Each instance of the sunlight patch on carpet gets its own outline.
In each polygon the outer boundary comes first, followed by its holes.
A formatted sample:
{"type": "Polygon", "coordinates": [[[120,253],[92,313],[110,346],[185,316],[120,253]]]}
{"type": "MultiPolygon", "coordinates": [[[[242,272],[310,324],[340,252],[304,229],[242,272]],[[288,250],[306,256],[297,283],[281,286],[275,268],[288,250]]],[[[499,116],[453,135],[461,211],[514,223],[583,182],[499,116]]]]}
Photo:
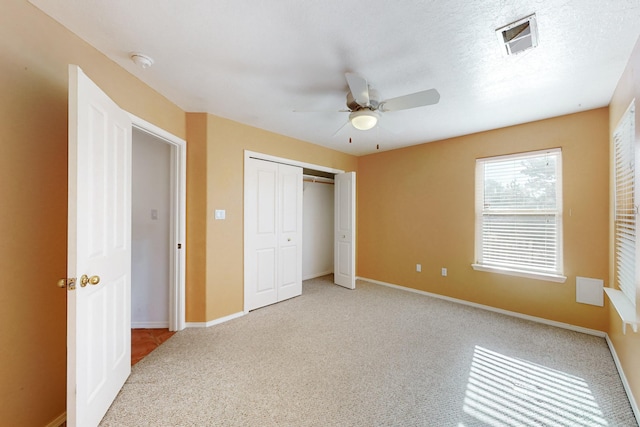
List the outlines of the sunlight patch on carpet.
{"type": "Polygon", "coordinates": [[[603,427],[608,425],[586,382],[581,378],[521,359],[509,357],[476,345],[469,375],[463,409],[466,414],[491,426],[586,426],[603,427]]]}

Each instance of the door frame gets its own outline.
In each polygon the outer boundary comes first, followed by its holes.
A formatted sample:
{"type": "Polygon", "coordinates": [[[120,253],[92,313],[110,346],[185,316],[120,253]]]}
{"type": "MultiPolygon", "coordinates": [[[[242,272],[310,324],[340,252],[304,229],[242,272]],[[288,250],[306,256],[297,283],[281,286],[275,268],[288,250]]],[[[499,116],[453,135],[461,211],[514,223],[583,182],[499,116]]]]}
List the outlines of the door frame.
{"type": "Polygon", "coordinates": [[[169,244],[172,249],[169,254],[169,331],[179,331],[184,329],[186,325],[185,317],[186,313],[185,267],[186,263],[186,147],[186,141],[168,132],[163,129],[128,112],[131,119],[133,128],[150,135],[166,143],[171,146],[170,163],[170,221],[169,244]]]}
{"type": "MultiPolygon", "coordinates": [[[[244,150],[244,155],[243,200],[243,232],[244,236],[243,241],[243,289],[245,297],[247,284],[246,281],[248,267],[246,262],[247,258],[247,251],[248,247],[247,240],[250,236],[247,230],[247,214],[246,210],[247,202],[246,198],[247,194],[246,188],[247,182],[247,161],[251,158],[300,167],[325,172],[337,174],[346,172],[343,170],[294,160],[252,151],[248,150],[244,150]]],[[[243,309],[244,313],[248,313],[246,297],[243,300],[243,309]]]]}

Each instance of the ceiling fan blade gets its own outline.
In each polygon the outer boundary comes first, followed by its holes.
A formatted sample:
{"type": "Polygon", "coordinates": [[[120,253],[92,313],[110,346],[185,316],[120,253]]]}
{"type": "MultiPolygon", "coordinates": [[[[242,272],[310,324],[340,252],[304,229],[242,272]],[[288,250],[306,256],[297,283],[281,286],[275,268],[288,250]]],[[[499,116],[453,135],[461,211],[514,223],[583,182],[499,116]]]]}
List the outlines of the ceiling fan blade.
{"type": "Polygon", "coordinates": [[[349,113],[352,111],[350,110],[345,109],[339,110],[319,110],[315,109],[311,110],[295,109],[297,110],[292,110],[292,112],[297,113],[349,113]]]}
{"type": "Polygon", "coordinates": [[[351,93],[358,104],[363,107],[367,107],[370,105],[369,90],[367,80],[363,77],[354,73],[346,73],[345,76],[351,93]]]}
{"type": "Polygon", "coordinates": [[[350,124],[350,122],[348,121],[338,128],[333,134],[332,137],[334,137],[343,130],[346,126],[350,124]]]}
{"type": "Polygon", "coordinates": [[[381,103],[380,110],[385,111],[393,111],[402,110],[435,104],[439,102],[440,96],[439,92],[435,89],[431,89],[390,99],[381,103]]]}

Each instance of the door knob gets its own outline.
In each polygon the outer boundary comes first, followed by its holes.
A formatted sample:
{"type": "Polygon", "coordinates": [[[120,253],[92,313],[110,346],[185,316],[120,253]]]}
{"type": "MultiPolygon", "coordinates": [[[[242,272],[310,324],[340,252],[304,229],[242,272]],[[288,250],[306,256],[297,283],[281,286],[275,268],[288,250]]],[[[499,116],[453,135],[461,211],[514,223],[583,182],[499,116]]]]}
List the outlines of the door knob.
{"type": "Polygon", "coordinates": [[[90,277],[85,274],[81,276],[81,287],[85,287],[87,284],[96,285],[100,282],[100,277],[96,275],[90,277]]]}

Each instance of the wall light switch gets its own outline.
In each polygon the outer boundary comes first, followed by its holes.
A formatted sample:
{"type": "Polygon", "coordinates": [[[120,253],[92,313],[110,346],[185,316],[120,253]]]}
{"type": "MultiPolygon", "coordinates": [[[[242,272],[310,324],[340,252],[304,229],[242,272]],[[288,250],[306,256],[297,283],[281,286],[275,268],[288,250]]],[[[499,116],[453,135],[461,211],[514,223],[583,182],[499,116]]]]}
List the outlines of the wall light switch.
{"type": "Polygon", "coordinates": [[[151,219],[154,220],[158,220],[158,210],[156,209],[152,209],[151,212],[151,219]]]}
{"type": "Polygon", "coordinates": [[[215,216],[214,216],[216,220],[224,220],[226,217],[226,211],[224,210],[216,209],[215,212],[215,216]]]}
{"type": "Polygon", "coordinates": [[[421,264],[416,264],[416,272],[421,272],[421,264]]]}

